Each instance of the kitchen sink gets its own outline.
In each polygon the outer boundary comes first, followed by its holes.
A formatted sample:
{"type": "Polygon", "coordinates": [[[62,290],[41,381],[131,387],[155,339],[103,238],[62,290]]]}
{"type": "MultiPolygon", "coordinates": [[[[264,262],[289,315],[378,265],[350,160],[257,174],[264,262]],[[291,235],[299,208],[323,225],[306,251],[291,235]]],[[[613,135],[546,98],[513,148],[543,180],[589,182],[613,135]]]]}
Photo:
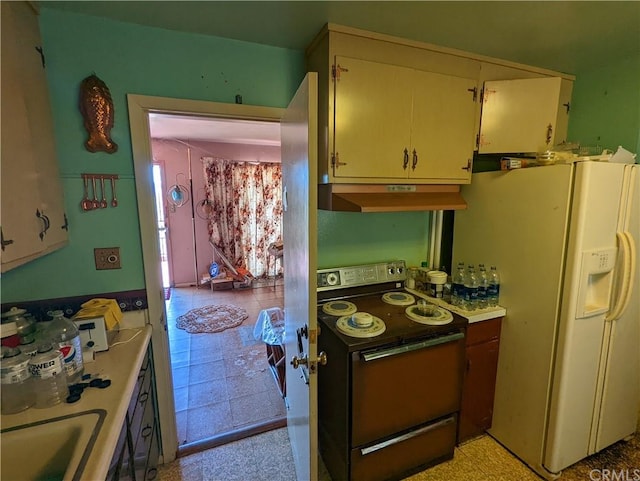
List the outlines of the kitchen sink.
{"type": "Polygon", "coordinates": [[[67,481],[80,480],[85,466],[105,417],[106,410],[97,409],[13,427],[0,431],[1,459],[0,478],[4,480],[37,481],[67,481]]]}

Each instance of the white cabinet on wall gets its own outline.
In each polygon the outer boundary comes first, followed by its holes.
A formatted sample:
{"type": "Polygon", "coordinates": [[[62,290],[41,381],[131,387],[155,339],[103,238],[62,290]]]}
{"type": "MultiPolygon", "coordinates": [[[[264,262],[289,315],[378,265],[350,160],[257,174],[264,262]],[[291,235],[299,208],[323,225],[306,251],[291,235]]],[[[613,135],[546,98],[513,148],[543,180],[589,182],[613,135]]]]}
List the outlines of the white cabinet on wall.
{"type": "Polygon", "coordinates": [[[336,56],[332,74],[335,86],[334,145],[330,163],[334,181],[356,178],[375,182],[381,179],[395,179],[421,183],[457,182],[464,183],[468,181],[475,140],[474,126],[476,109],[477,80],[341,56],[336,56]]]}
{"type": "Polygon", "coordinates": [[[395,187],[400,184],[414,185],[420,191],[450,188],[471,182],[471,170],[474,151],[502,153],[536,151],[549,140],[549,147],[566,139],[569,105],[574,77],[558,72],[424,43],[328,23],[306,50],[307,70],[318,72],[318,178],[326,193],[367,192],[363,185],[395,187]],[[500,103],[504,118],[488,120],[498,112],[491,113],[499,87],[501,99],[506,97],[505,85],[517,87],[518,91],[526,91],[524,98],[511,98],[500,103]],[[484,84],[488,101],[481,116],[481,89],[484,84]]]}
{"type": "Polygon", "coordinates": [[[572,86],[572,81],[558,77],[488,81],[484,83],[481,121],[478,148],[478,153],[509,153],[522,152],[527,153],[542,152],[566,141],[572,86]]]}
{"type": "Polygon", "coordinates": [[[64,202],[55,149],[51,115],[37,16],[31,6],[24,2],[1,2],[1,62],[2,72],[1,93],[2,103],[1,116],[2,128],[1,159],[1,263],[3,272],[58,249],[66,244],[68,226],[64,209],[64,202]]]}

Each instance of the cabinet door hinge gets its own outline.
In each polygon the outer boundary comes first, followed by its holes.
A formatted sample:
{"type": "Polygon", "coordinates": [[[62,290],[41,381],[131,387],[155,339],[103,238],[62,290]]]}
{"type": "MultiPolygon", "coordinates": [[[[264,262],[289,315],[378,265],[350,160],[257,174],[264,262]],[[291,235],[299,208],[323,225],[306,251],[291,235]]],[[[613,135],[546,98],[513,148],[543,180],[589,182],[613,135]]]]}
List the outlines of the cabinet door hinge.
{"type": "Polygon", "coordinates": [[[348,164],[344,162],[340,162],[339,157],[339,153],[336,153],[331,155],[331,164],[334,171],[340,166],[343,166],[348,164]]]}
{"type": "Polygon", "coordinates": [[[346,72],[350,71],[346,68],[345,68],[338,64],[337,66],[335,65],[332,66],[332,77],[334,81],[339,81],[341,72],[346,72]]]}
{"type": "Polygon", "coordinates": [[[477,87],[473,87],[475,88],[467,89],[468,91],[473,93],[472,100],[474,102],[478,101],[477,100],[477,97],[478,91],[477,87]]]}
{"type": "Polygon", "coordinates": [[[480,91],[480,103],[482,104],[484,101],[484,86],[480,91]]]}
{"type": "Polygon", "coordinates": [[[0,228],[0,242],[1,250],[4,251],[6,247],[6,246],[10,245],[14,243],[14,241],[10,239],[6,240],[4,238],[3,231],[1,227],[0,228]]]}
{"type": "Polygon", "coordinates": [[[64,223],[61,227],[61,229],[66,230],[68,233],[68,226],[69,228],[68,219],[65,212],[63,215],[64,219],[64,223]]]}
{"type": "Polygon", "coordinates": [[[35,47],[36,51],[40,54],[41,59],[42,67],[45,68],[45,58],[44,54],[43,49],[41,46],[37,46],[35,47]]]}
{"type": "Polygon", "coordinates": [[[476,134],[476,142],[475,140],[476,145],[476,149],[479,149],[480,138],[480,134],[478,134],[480,133],[476,134]]]}

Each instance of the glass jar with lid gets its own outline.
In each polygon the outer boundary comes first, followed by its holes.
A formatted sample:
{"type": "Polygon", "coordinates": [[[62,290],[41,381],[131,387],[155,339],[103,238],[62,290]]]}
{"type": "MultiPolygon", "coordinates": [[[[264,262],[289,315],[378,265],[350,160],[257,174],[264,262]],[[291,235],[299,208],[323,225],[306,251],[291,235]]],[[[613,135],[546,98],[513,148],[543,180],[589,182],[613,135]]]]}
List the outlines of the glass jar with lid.
{"type": "Polygon", "coordinates": [[[36,327],[35,323],[25,310],[17,307],[13,307],[1,315],[2,323],[15,323],[20,344],[31,344],[35,339],[36,327]]]}

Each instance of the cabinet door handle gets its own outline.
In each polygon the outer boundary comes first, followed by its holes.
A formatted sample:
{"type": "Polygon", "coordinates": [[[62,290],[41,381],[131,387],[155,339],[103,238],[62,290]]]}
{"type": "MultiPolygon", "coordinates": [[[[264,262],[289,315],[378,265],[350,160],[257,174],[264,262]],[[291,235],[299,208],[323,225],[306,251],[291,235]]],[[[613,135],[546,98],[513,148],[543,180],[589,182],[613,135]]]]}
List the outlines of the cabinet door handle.
{"type": "Polygon", "coordinates": [[[403,169],[406,170],[408,165],[409,159],[409,153],[407,148],[404,149],[403,164],[403,169]]]}
{"type": "Polygon", "coordinates": [[[546,140],[546,144],[549,145],[551,141],[553,132],[553,128],[551,124],[550,123],[547,127],[546,140]]]}
{"type": "Polygon", "coordinates": [[[43,224],[43,228],[39,234],[39,237],[41,241],[43,240],[46,234],[46,233],[50,227],[50,221],[48,217],[43,213],[41,213],[37,208],[36,213],[36,217],[41,220],[42,220],[43,224]]]}
{"type": "Polygon", "coordinates": [[[156,478],[157,474],[157,468],[150,468],[147,472],[146,476],[146,480],[148,481],[152,481],[156,478]]]}
{"type": "Polygon", "coordinates": [[[148,425],[143,428],[141,433],[142,437],[146,439],[148,437],[151,435],[153,429],[151,425],[148,425]]]}
{"type": "Polygon", "coordinates": [[[413,154],[412,166],[412,170],[415,170],[416,166],[418,162],[418,156],[416,150],[414,149],[412,154],[413,154]]]}
{"type": "Polygon", "coordinates": [[[366,455],[395,444],[411,439],[415,437],[445,426],[455,422],[455,418],[451,416],[435,423],[405,434],[371,446],[361,449],[361,455],[364,456],[366,455]]]}
{"type": "Polygon", "coordinates": [[[10,245],[14,243],[14,241],[10,239],[6,240],[4,238],[3,232],[1,228],[0,229],[0,240],[1,250],[4,251],[6,247],[6,246],[10,245]]]}
{"type": "Polygon", "coordinates": [[[64,222],[64,223],[61,227],[61,229],[68,231],[69,224],[68,223],[68,219],[65,212],[65,214],[63,214],[64,222]]]}
{"type": "Polygon", "coordinates": [[[149,394],[148,392],[144,392],[140,394],[139,398],[139,402],[141,406],[145,404],[149,396],[149,394]]]}
{"type": "Polygon", "coordinates": [[[471,169],[471,159],[468,159],[467,166],[460,168],[463,170],[465,170],[470,171],[471,169]]]}

